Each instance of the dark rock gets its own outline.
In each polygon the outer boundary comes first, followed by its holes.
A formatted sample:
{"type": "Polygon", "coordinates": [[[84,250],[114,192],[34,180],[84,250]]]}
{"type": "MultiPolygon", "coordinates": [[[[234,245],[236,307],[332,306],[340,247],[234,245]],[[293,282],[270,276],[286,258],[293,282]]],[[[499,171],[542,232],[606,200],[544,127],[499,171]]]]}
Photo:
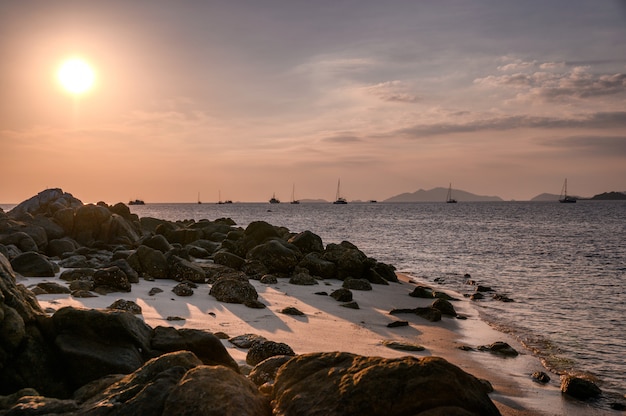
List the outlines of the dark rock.
{"type": "Polygon", "coordinates": [[[376,263],[372,268],[375,272],[389,282],[398,282],[398,278],[395,272],[396,268],[392,265],[380,262],[376,262],[376,263]]]}
{"type": "Polygon", "coordinates": [[[54,282],[42,282],[38,283],[36,287],[40,289],[47,294],[68,294],[72,291],[67,287],[58,283],[54,282]]]}
{"type": "Polygon", "coordinates": [[[3,414],[8,416],[29,415],[56,415],[71,414],[78,410],[78,404],[73,400],[66,400],[40,396],[26,396],[19,399],[15,405],[10,410],[3,414]]]}
{"type": "Polygon", "coordinates": [[[432,322],[436,322],[441,320],[441,316],[442,316],[441,312],[437,309],[430,307],[420,307],[412,309],[394,309],[390,311],[390,315],[394,315],[408,313],[416,314],[417,315],[432,322]]]}
{"type": "Polygon", "coordinates": [[[290,278],[289,282],[290,284],[299,285],[317,285],[318,283],[316,279],[314,277],[307,273],[298,273],[296,274],[290,278]]]}
{"type": "Polygon", "coordinates": [[[162,414],[169,415],[189,416],[206,415],[272,416],[272,412],[269,399],[258,391],[257,386],[243,376],[221,366],[199,366],[188,371],[172,390],[165,401],[162,414]]]}
{"type": "Polygon", "coordinates": [[[382,340],[382,345],[392,349],[406,351],[413,351],[415,352],[420,351],[424,351],[426,348],[418,344],[402,342],[391,340],[382,340]]]}
{"type": "Polygon", "coordinates": [[[14,271],[26,277],[55,277],[55,266],[49,261],[47,257],[38,253],[30,251],[20,254],[11,261],[11,265],[14,271]]]}
{"type": "Polygon", "coordinates": [[[249,374],[248,377],[255,385],[260,386],[266,383],[271,383],[275,378],[277,373],[281,366],[293,358],[291,355],[277,355],[262,361],[253,368],[249,374]]]}
{"type": "Polygon", "coordinates": [[[92,268],[92,266],[85,255],[78,254],[74,254],[67,257],[58,262],[59,267],[72,268],[92,268]]]}
{"type": "Polygon", "coordinates": [[[438,298],[432,303],[431,307],[438,310],[444,315],[455,317],[457,316],[457,314],[453,306],[449,301],[444,299],[438,298]]]}
{"type": "Polygon", "coordinates": [[[339,306],[351,309],[360,309],[360,308],[357,302],[353,301],[352,302],[344,303],[339,305],[339,306]]]}
{"type": "Polygon", "coordinates": [[[245,259],[237,255],[224,250],[222,250],[215,253],[213,258],[215,264],[220,264],[238,270],[246,263],[245,259]]]}
{"type": "Polygon", "coordinates": [[[118,299],[108,306],[107,309],[125,311],[133,314],[138,315],[142,314],[142,308],[135,302],[130,300],[118,299]]]}
{"type": "Polygon", "coordinates": [[[519,353],[507,343],[502,341],[498,341],[486,346],[479,346],[478,349],[480,351],[488,351],[500,355],[508,357],[514,357],[519,355],[519,353]]]}
{"type": "Polygon", "coordinates": [[[341,286],[344,288],[354,290],[369,291],[373,289],[369,281],[365,279],[346,278],[341,286]]]}
{"type": "Polygon", "coordinates": [[[470,300],[476,301],[474,300],[480,300],[484,298],[484,295],[482,293],[478,292],[476,293],[475,293],[470,296],[470,300]]]}
{"type": "Polygon", "coordinates": [[[433,292],[429,287],[423,286],[416,286],[413,290],[409,295],[409,296],[419,298],[432,298],[434,297],[433,292]]]}
{"type": "Polygon", "coordinates": [[[283,308],[280,312],[287,315],[302,316],[306,315],[301,311],[298,309],[294,307],[285,307],[287,308],[283,308]]]}
{"type": "Polygon", "coordinates": [[[77,290],[72,290],[71,295],[72,297],[79,298],[90,298],[97,297],[97,295],[92,293],[88,290],[82,289],[75,289],[77,290]]]}
{"type": "Polygon", "coordinates": [[[0,244],[8,246],[13,246],[17,248],[19,252],[38,252],[39,248],[37,244],[33,238],[28,234],[22,231],[19,231],[4,235],[0,235],[0,244]]]}
{"type": "Polygon", "coordinates": [[[391,328],[400,327],[409,326],[409,322],[407,321],[394,321],[387,324],[387,327],[391,328]]]}
{"type": "Polygon", "coordinates": [[[324,250],[322,239],[317,235],[307,230],[295,235],[288,240],[288,242],[294,245],[305,255],[312,252],[318,253],[322,253],[324,250]]]}
{"type": "Polygon", "coordinates": [[[193,352],[205,365],[222,365],[228,367],[237,372],[239,371],[237,363],[229,354],[219,338],[210,332],[202,330],[182,328],[178,329],[171,327],[165,327],[159,326],[154,329],[151,346],[155,350],[164,353],[186,350],[193,352]]]}
{"type": "Polygon", "coordinates": [[[581,377],[570,375],[561,376],[561,391],[562,393],[580,400],[586,400],[597,397],[601,394],[600,388],[591,380],[581,377]]]}
{"type": "Polygon", "coordinates": [[[64,237],[59,239],[55,239],[48,242],[47,249],[47,255],[61,257],[63,254],[75,251],[80,245],[74,240],[68,237],[64,237]]]}
{"type": "Polygon", "coordinates": [[[550,381],[550,377],[545,372],[541,371],[537,371],[532,374],[531,377],[534,381],[544,384],[548,383],[550,381]]]}
{"type": "Polygon", "coordinates": [[[515,301],[507,296],[508,295],[502,294],[494,294],[493,297],[493,299],[499,301],[507,303],[512,302],[514,302],[515,301]]]}
{"type": "Polygon", "coordinates": [[[311,415],[357,415],[361,414],[393,416],[425,414],[479,415],[488,416],[501,414],[487,395],[487,388],[476,378],[441,358],[433,357],[418,358],[410,357],[391,359],[376,357],[367,357],[346,353],[312,353],[298,356],[285,363],[277,373],[272,394],[275,414],[307,416],[311,415]]]}
{"type": "Polygon", "coordinates": [[[97,270],[93,276],[93,280],[95,288],[102,286],[113,291],[130,292],[132,288],[132,286],[125,274],[118,266],[113,266],[108,268],[97,270]]]}
{"type": "Polygon", "coordinates": [[[437,291],[433,291],[433,296],[436,298],[445,300],[450,301],[456,300],[451,296],[446,293],[437,291]]]}
{"type": "Polygon", "coordinates": [[[372,268],[366,268],[363,274],[363,278],[370,283],[375,284],[387,285],[390,283],[375,270],[372,268]]]}
{"type": "Polygon", "coordinates": [[[80,245],[90,246],[94,244],[96,240],[100,239],[100,235],[104,224],[110,220],[112,213],[105,207],[92,204],[88,204],[77,208],[74,217],[74,232],[73,237],[80,245]]]}
{"type": "Polygon", "coordinates": [[[278,280],[276,276],[271,274],[266,274],[261,277],[260,282],[264,284],[274,284],[278,283],[278,280]]]}
{"type": "Polygon", "coordinates": [[[168,316],[167,315],[166,320],[171,322],[174,321],[184,321],[187,319],[179,316],[168,316]]]}
{"type": "Polygon", "coordinates": [[[164,254],[157,250],[151,248],[141,244],[137,249],[135,253],[128,257],[128,263],[139,272],[141,276],[149,276],[156,279],[162,279],[167,278],[167,261],[164,254]]]}
{"type": "Polygon", "coordinates": [[[229,342],[238,347],[246,349],[251,347],[253,345],[258,342],[264,341],[268,340],[264,337],[256,334],[245,334],[229,338],[229,342]]]}
{"type": "Polygon", "coordinates": [[[206,275],[202,267],[185,259],[175,256],[170,256],[167,261],[168,265],[168,273],[169,277],[177,281],[181,281],[185,280],[197,283],[204,283],[206,279],[206,275]]]}
{"type": "Polygon", "coordinates": [[[150,290],[148,293],[149,296],[153,296],[159,293],[162,293],[163,291],[162,289],[155,287],[151,289],[150,290]]]}
{"type": "Polygon", "coordinates": [[[333,262],[337,268],[337,277],[341,280],[351,277],[357,279],[361,278],[366,268],[367,256],[354,245],[345,241],[340,244],[336,244],[332,243],[327,245],[326,249],[323,255],[323,259],[333,262]]]}
{"type": "Polygon", "coordinates": [[[617,402],[613,402],[609,404],[609,406],[612,410],[621,411],[626,411],[626,404],[624,403],[617,402]]]}
{"type": "Polygon", "coordinates": [[[251,345],[246,357],[246,363],[253,366],[273,356],[285,355],[290,356],[295,356],[294,351],[287,344],[266,340],[261,340],[263,341],[256,342],[251,345]]]}
{"type": "Polygon", "coordinates": [[[218,301],[230,303],[240,303],[245,304],[248,302],[257,300],[258,294],[255,288],[249,282],[231,278],[220,278],[211,287],[209,294],[217,299],[218,301]]]}
{"type": "Polygon", "coordinates": [[[150,354],[150,339],[153,331],[141,319],[130,313],[121,311],[81,310],[70,307],[65,307],[58,310],[51,318],[57,335],[54,342],[66,364],[65,372],[69,379],[77,387],[106,375],[114,373],[128,374],[138,369],[150,354]]]}
{"type": "Polygon", "coordinates": [[[246,260],[244,264],[241,267],[241,271],[251,278],[258,280],[264,275],[268,274],[268,268],[264,264],[259,261],[255,260],[246,260]]]}
{"type": "Polygon", "coordinates": [[[319,291],[321,292],[316,292],[313,294],[317,295],[324,296],[329,296],[328,292],[324,291],[319,291]]]}
{"type": "Polygon", "coordinates": [[[313,252],[312,253],[306,254],[303,259],[299,262],[298,267],[301,268],[307,269],[311,275],[320,277],[323,279],[330,279],[335,277],[336,271],[336,266],[333,262],[323,259],[321,254],[313,252]]]}
{"type": "Polygon", "coordinates": [[[330,296],[334,299],[340,302],[349,302],[353,300],[353,295],[351,291],[349,289],[345,288],[341,288],[331,292],[330,296]]]}
{"type": "Polygon", "coordinates": [[[193,289],[186,283],[178,283],[172,290],[177,296],[182,296],[184,297],[188,296],[192,296],[194,293],[193,289]]]}
{"type": "Polygon", "coordinates": [[[132,268],[126,259],[121,259],[121,258],[113,261],[108,264],[107,267],[117,267],[124,272],[127,278],[130,283],[139,283],[139,276],[136,270],[132,268]]]}
{"type": "Polygon", "coordinates": [[[158,234],[149,237],[143,240],[142,244],[146,246],[159,251],[164,254],[171,250],[173,247],[163,235],[158,234]]]}
{"type": "Polygon", "coordinates": [[[490,287],[489,286],[477,285],[475,290],[478,292],[490,292],[494,290],[490,287]]]}
{"type": "Polygon", "coordinates": [[[277,240],[271,240],[267,242],[254,247],[247,253],[246,258],[250,260],[256,260],[265,265],[270,273],[288,273],[292,272],[300,260],[299,253],[285,246],[284,244],[277,240]]]}
{"type": "Polygon", "coordinates": [[[246,228],[243,234],[242,239],[244,242],[245,247],[244,248],[245,252],[252,248],[265,242],[270,239],[280,237],[278,232],[275,227],[263,221],[252,221],[246,228]]]}

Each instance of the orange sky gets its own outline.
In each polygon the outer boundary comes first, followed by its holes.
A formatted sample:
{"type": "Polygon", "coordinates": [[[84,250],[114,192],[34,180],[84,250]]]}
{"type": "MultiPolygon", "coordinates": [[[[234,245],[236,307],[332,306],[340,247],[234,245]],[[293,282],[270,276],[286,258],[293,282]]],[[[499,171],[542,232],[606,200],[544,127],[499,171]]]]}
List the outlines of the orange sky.
{"type": "Polygon", "coordinates": [[[273,193],[288,201],[294,182],[298,198],[334,199],[338,177],[348,200],[384,199],[400,193],[449,185],[474,193],[524,201],[544,192],[558,193],[566,176],[571,194],[588,196],[611,190],[626,191],[626,12],[619,1],[480,1],[474,2],[354,1],[180,1],[151,0],[102,2],[26,0],[0,5],[0,203],[17,203],[49,187],[59,187],[86,202],[102,200],[111,203],[137,198],[152,202],[193,202],[199,191],[203,200],[231,199],[235,201],[266,201],[273,193]],[[88,61],[95,71],[96,83],[88,93],[76,97],[63,89],[55,77],[60,63],[75,55],[88,61]]]}

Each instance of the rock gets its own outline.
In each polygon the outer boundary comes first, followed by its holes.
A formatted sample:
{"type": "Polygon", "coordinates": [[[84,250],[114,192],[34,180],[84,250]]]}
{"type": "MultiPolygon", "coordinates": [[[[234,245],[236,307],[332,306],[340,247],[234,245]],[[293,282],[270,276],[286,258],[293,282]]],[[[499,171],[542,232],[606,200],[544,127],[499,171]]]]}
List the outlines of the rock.
{"type": "Polygon", "coordinates": [[[409,322],[407,321],[394,321],[387,324],[387,327],[391,328],[400,327],[409,326],[409,322]]]}
{"type": "Polygon", "coordinates": [[[398,277],[395,272],[396,268],[392,265],[387,264],[382,262],[376,262],[372,269],[373,270],[382,277],[389,282],[398,282],[398,277]]]}
{"type": "Polygon", "coordinates": [[[308,230],[297,234],[289,239],[288,242],[292,244],[298,248],[305,255],[312,252],[317,253],[322,253],[324,250],[322,239],[317,235],[308,230]]]}
{"type": "Polygon", "coordinates": [[[486,346],[479,346],[478,349],[480,351],[488,351],[500,355],[508,357],[514,357],[519,355],[519,353],[507,343],[502,341],[498,341],[486,346]]]}
{"type": "Polygon", "coordinates": [[[316,279],[314,277],[307,273],[298,273],[296,274],[290,278],[289,282],[290,284],[299,285],[317,285],[318,283],[316,279]]]}
{"type": "Polygon", "coordinates": [[[125,311],[133,314],[138,315],[142,314],[142,308],[135,302],[130,300],[118,299],[108,306],[107,309],[125,311]]]}
{"type": "Polygon", "coordinates": [[[346,241],[339,244],[332,243],[327,245],[326,249],[323,255],[323,259],[333,262],[336,266],[337,270],[337,277],[341,280],[351,277],[357,279],[361,278],[366,268],[367,256],[354,245],[346,241]]]}
{"type": "Polygon", "coordinates": [[[259,261],[255,260],[246,260],[244,264],[241,267],[241,271],[251,278],[259,281],[261,277],[268,274],[268,268],[264,264],[259,261]]]}
{"type": "Polygon", "coordinates": [[[246,252],[252,248],[265,242],[270,239],[281,237],[275,227],[264,221],[252,221],[246,228],[243,234],[242,238],[244,246],[244,252],[246,252]]]}
{"type": "Polygon", "coordinates": [[[343,283],[342,286],[343,288],[355,290],[370,291],[372,290],[372,287],[369,281],[365,279],[360,279],[346,278],[343,283]]]}
{"type": "Polygon", "coordinates": [[[150,290],[148,293],[149,296],[153,296],[159,293],[162,293],[163,291],[163,290],[157,287],[155,287],[151,289],[150,290]]]}
{"type": "Polygon", "coordinates": [[[55,266],[51,263],[45,255],[30,251],[20,254],[11,261],[11,265],[14,271],[26,277],[55,277],[55,266]]]}
{"type": "Polygon", "coordinates": [[[64,237],[59,239],[55,239],[48,242],[47,249],[47,254],[51,256],[62,257],[66,253],[72,252],[79,248],[79,244],[74,240],[68,237],[64,237]]]}
{"type": "Polygon", "coordinates": [[[580,400],[586,400],[597,397],[601,394],[600,388],[591,380],[581,377],[570,375],[561,376],[561,391],[562,393],[580,400]]]}
{"type": "Polygon", "coordinates": [[[457,314],[453,306],[449,301],[444,299],[438,298],[432,303],[431,307],[438,310],[444,315],[455,317],[457,316],[457,314]]]}
{"type": "Polygon", "coordinates": [[[224,250],[222,250],[215,253],[214,258],[214,263],[224,265],[231,268],[238,270],[246,263],[245,259],[237,255],[224,250]]]}
{"type": "Polygon", "coordinates": [[[221,341],[215,335],[208,331],[194,329],[166,327],[159,326],[154,329],[151,345],[152,348],[162,353],[166,353],[185,350],[193,352],[205,365],[222,365],[228,367],[237,372],[239,371],[237,363],[228,353],[221,341]]]}
{"type": "Polygon", "coordinates": [[[409,295],[409,296],[419,298],[432,298],[434,297],[433,292],[429,287],[423,286],[416,286],[413,290],[409,295]]]}
{"type": "Polygon", "coordinates": [[[193,289],[191,288],[189,284],[185,283],[178,283],[172,290],[177,296],[181,296],[185,297],[188,296],[192,296],[194,293],[193,289]]]}
{"type": "Polygon", "coordinates": [[[97,297],[97,295],[92,293],[88,290],[82,289],[75,289],[77,290],[72,290],[71,295],[72,297],[79,298],[90,298],[97,297]]]}
{"type": "Polygon", "coordinates": [[[112,213],[105,207],[92,204],[88,204],[77,208],[74,217],[74,232],[73,237],[80,245],[91,246],[100,238],[101,230],[103,226],[111,217],[112,213]]]}
{"type": "Polygon", "coordinates": [[[391,340],[382,340],[382,345],[392,349],[406,351],[424,351],[426,347],[416,344],[412,343],[402,342],[391,340]]]}
{"type": "Polygon", "coordinates": [[[9,416],[28,415],[56,415],[71,414],[78,410],[78,404],[73,400],[66,400],[40,396],[24,396],[18,400],[16,404],[7,412],[2,414],[9,416]]]}
{"type": "Polygon", "coordinates": [[[254,366],[267,359],[274,356],[284,355],[291,356],[296,356],[295,352],[287,344],[266,340],[262,340],[257,342],[256,342],[251,345],[246,357],[246,363],[250,365],[254,366]]]}
{"type": "Polygon", "coordinates": [[[156,279],[163,279],[167,278],[167,261],[163,253],[144,245],[140,245],[137,249],[135,253],[131,254],[128,259],[129,264],[138,271],[141,276],[149,276],[156,279]]]}
{"type": "Polygon", "coordinates": [[[213,416],[228,415],[255,416],[272,416],[272,411],[268,398],[260,393],[255,385],[243,376],[236,373],[231,370],[221,366],[199,366],[188,371],[172,390],[165,401],[162,413],[164,415],[194,416],[201,415],[213,416]]]}
{"type": "Polygon", "coordinates": [[[249,348],[256,343],[263,341],[268,341],[265,337],[255,334],[246,334],[229,338],[229,342],[238,347],[246,349],[249,348]]]}
{"type": "Polygon", "coordinates": [[[417,315],[432,322],[436,322],[441,320],[441,316],[442,316],[441,312],[437,309],[430,307],[420,307],[412,309],[394,309],[389,312],[392,316],[393,315],[408,313],[412,313],[417,315]]]}
{"type": "Polygon", "coordinates": [[[491,297],[495,300],[507,303],[513,302],[515,301],[507,296],[508,295],[502,294],[495,294],[491,297]]]}
{"type": "Polygon", "coordinates": [[[279,312],[287,315],[300,316],[304,316],[305,314],[303,312],[298,309],[294,307],[288,307],[284,308],[279,312]]]}
{"type": "Polygon", "coordinates": [[[39,248],[37,244],[33,238],[28,234],[22,231],[17,232],[13,232],[9,234],[5,235],[0,235],[0,244],[8,246],[13,246],[17,248],[20,252],[38,252],[39,248]]]}
{"type": "Polygon", "coordinates": [[[247,253],[246,258],[250,260],[256,260],[265,265],[270,273],[288,273],[292,272],[300,260],[299,253],[285,246],[284,244],[277,240],[271,240],[267,242],[254,247],[247,253]]]}
{"type": "Polygon", "coordinates": [[[550,381],[550,377],[545,372],[541,371],[537,371],[532,374],[531,377],[534,381],[544,384],[548,383],[550,381]]]}
{"type": "Polygon", "coordinates": [[[72,291],[67,287],[58,283],[54,282],[41,282],[36,285],[36,287],[42,290],[46,294],[68,294],[72,291]]]}
{"type": "Polygon", "coordinates": [[[280,367],[294,357],[290,355],[277,355],[264,360],[257,364],[251,371],[248,376],[251,381],[258,386],[268,383],[273,382],[280,367]]]}
{"type": "Polygon", "coordinates": [[[141,319],[130,313],[122,311],[85,310],[65,307],[58,310],[52,317],[56,335],[54,342],[66,364],[65,373],[74,386],[78,387],[106,375],[116,373],[128,374],[138,369],[151,354],[150,341],[152,330],[141,319]]]}
{"type": "Polygon", "coordinates": [[[240,303],[245,304],[251,301],[256,301],[258,297],[258,294],[255,288],[249,282],[231,278],[220,278],[211,287],[209,294],[217,299],[218,301],[230,303],[240,303]]]}
{"type": "Polygon", "coordinates": [[[202,267],[189,261],[177,256],[170,256],[167,261],[168,265],[168,273],[169,277],[177,281],[181,281],[185,280],[196,283],[204,283],[206,279],[206,275],[202,267]]]}
{"type": "Polygon", "coordinates": [[[330,296],[334,299],[340,302],[349,302],[353,300],[353,295],[351,291],[349,289],[345,288],[341,288],[331,292],[330,296]]]}
{"type": "Polygon", "coordinates": [[[130,283],[139,283],[139,276],[136,270],[132,268],[126,259],[121,259],[121,258],[113,261],[108,264],[107,267],[117,267],[124,272],[127,278],[130,283]]]}
{"type": "Polygon", "coordinates": [[[113,266],[95,271],[93,278],[95,288],[104,287],[108,290],[112,291],[131,292],[132,286],[125,274],[118,266],[113,266]]]}
{"type": "Polygon", "coordinates": [[[164,254],[170,251],[173,247],[163,235],[158,234],[149,237],[143,240],[142,244],[146,246],[159,251],[164,254]]]}
{"type": "Polygon", "coordinates": [[[305,255],[303,259],[299,263],[297,267],[307,269],[311,275],[319,277],[323,279],[330,279],[335,277],[336,273],[336,266],[333,262],[323,259],[321,254],[314,252],[312,252],[305,255]]]}
{"type": "Polygon", "coordinates": [[[360,308],[357,302],[353,301],[352,302],[344,303],[339,305],[339,306],[351,309],[360,309],[360,308]]]}
{"type": "Polygon", "coordinates": [[[39,396],[39,393],[35,389],[29,388],[25,388],[20,390],[19,390],[14,393],[7,396],[0,396],[0,410],[8,409],[15,405],[18,400],[23,397],[28,396],[39,396]]]}
{"type": "Polygon", "coordinates": [[[260,282],[264,284],[274,284],[278,283],[278,280],[276,276],[271,274],[266,274],[261,277],[260,282]]]}
{"type": "Polygon", "coordinates": [[[475,293],[470,296],[470,300],[474,300],[472,301],[484,299],[484,295],[482,293],[478,292],[476,293],[475,293]]]}
{"type": "Polygon", "coordinates": [[[477,293],[478,292],[490,292],[494,290],[491,287],[482,285],[477,285],[475,289],[477,293]]]}
{"type": "Polygon", "coordinates": [[[376,357],[366,357],[348,353],[335,352],[299,355],[284,364],[277,373],[272,394],[274,414],[307,416],[311,415],[357,415],[361,414],[393,416],[425,414],[476,415],[490,416],[501,414],[487,395],[487,388],[476,378],[441,358],[435,357],[416,358],[406,357],[391,359],[376,357]]]}

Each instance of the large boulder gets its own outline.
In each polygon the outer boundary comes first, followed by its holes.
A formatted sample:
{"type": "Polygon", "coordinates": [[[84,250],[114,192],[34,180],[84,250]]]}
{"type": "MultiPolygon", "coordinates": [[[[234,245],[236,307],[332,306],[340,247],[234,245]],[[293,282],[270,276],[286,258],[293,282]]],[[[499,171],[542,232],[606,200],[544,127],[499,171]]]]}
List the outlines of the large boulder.
{"type": "Polygon", "coordinates": [[[294,245],[305,255],[312,252],[317,253],[322,253],[324,249],[323,243],[321,237],[315,234],[307,230],[297,234],[289,239],[288,242],[294,245]]]}
{"type": "Polygon", "coordinates": [[[204,283],[206,279],[206,275],[201,266],[188,260],[182,258],[174,255],[172,255],[167,258],[168,268],[168,277],[177,281],[190,281],[196,283],[204,283]]]}
{"type": "Polygon", "coordinates": [[[328,261],[335,263],[337,270],[337,278],[343,280],[348,277],[360,279],[367,268],[368,257],[354,245],[348,242],[344,241],[339,244],[328,244],[322,258],[328,261]]]}
{"type": "Polygon", "coordinates": [[[26,277],[55,277],[55,268],[53,264],[47,257],[36,252],[27,252],[19,255],[12,260],[11,263],[13,270],[26,277]]]}
{"type": "Polygon", "coordinates": [[[64,237],[62,238],[54,239],[48,242],[47,250],[47,254],[51,256],[62,257],[66,253],[74,252],[75,250],[79,248],[79,244],[76,241],[69,237],[64,237]]]}
{"type": "Polygon", "coordinates": [[[573,375],[565,375],[561,377],[561,391],[562,393],[580,400],[586,400],[600,396],[602,392],[598,386],[592,381],[587,378],[585,378],[573,375]]]}
{"type": "Polygon", "coordinates": [[[187,350],[193,352],[205,365],[222,365],[228,367],[239,373],[239,368],[236,362],[229,354],[219,338],[208,331],[184,328],[178,329],[171,327],[158,326],[154,330],[151,346],[154,350],[163,353],[167,353],[182,350],[187,350]]]}
{"type": "Polygon", "coordinates": [[[410,356],[392,359],[360,356],[354,354],[337,352],[333,353],[314,353],[297,356],[282,366],[277,373],[272,394],[274,413],[287,416],[366,414],[374,416],[392,416],[425,414],[470,415],[501,415],[488,396],[487,387],[478,379],[441,358],[435,357],[416,358],[410,356]]]}
{"type": "Polygon", "coordinates": [[[202,415],[209,416],[235,415],[246,416],[271,416],[272,412],[269,399],[258,391],[256,385],[243,376],[223,366],[198,366],[188,371],[175,387],[171,391],[166,400],[162,414],[167,415],[192,416],[202,415]]]}
{"type": "Polygon", "coordinates": [[[228,277],[221,277],[211,287],[209,294],[217,299],[218,301],[230,303],[238,303],[247,305],[251,305],[257,302],[258,294],[254,286],[247,281],[228,277]]]}
{"type": "Polygon", "coordinates": [[[167,278],[167,260],[164,254],[159,251],[144,245],[140,245],[135,252],[128,257],[127,261],[142,277],[150,277],[158,279],[163,279],[167,278]]]}
{"type": "Polygon", "coordinates": [[[38,214],[44,214],[50,216],[54,215],[58,211],[65,208],[75,208],[83,205],[81,201],[77,199],[68,193],[64,193],[60,188],[54,188],[52,189],[47,189],[14,207],[8,214],[12,218],[24,218],[29,216],[34,216],[38,214]]]}
{"type": "Polygon", "coordinates": [[[52,320],[56,336],[54,342],[65,362],[67,375],[70,381],[77,387],[109,374],[117,373],[128,374],[138,369],[151,354],[151,341],[152,329],[139,318],[128,312],[121,311],[87,310],[76,309],[72,307],[65,307],[60,309],[52,316],[52,320]]]}
{"type": "Polygon", "coordinates": [[[336,266],[333,262],[323,259],[321,254],[314,252],[312,252],[305,255],[303,259],[299,262],[298,267],[307,269],[311,275],[318,276],[324,279],[330,279],[335,277],[336,271],[336,266]]]}
{"type": "Polygon", "coordinates": [[[0,244],[8,246],[11,245],[15,246],[18,249],[23,252],[31,251],[38,252],[39,250],[38,244],[35,241],[32,236],[22,231],[15,231],[13,232],[9,231],[8,233],[0,236],[0,244]]]}
{"type": "Polygon", "coordinates": [[[300,253],[296,252],[277,240],[270,240],[251,249],[245,257],[250,260],[256,260],[265,265],[270,273],[291,273],[300,260],[300,253]]]}
{"type": "Polygon", "coordinates": [[[107,268],[96,270],[93,276],[93,280],[95,288],[101,287],[108,292],[114,292],[118,291],[123,292],[131,292],[132,286],[124,272],[118,266],[113,266],[107,268]]]}
{"type": "Polygon", "coordinates": [[[108,221],[112,215],[108,208],[100,205],[89,204],[76,208],[74,219],[74,231],[73,236],[76,241],[82,245],[90,246],[100,239],[101,229],[104,223],[108,221]]]}

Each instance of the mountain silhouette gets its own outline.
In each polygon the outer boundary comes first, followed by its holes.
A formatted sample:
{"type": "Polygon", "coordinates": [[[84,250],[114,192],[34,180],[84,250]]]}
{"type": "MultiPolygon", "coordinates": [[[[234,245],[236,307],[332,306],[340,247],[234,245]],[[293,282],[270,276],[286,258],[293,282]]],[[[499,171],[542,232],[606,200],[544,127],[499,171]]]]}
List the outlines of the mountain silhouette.
{"type": "MultiPolygon", "coordinates": [[[[429,190],[425,190],[421,189],[412,193],[404,193],[388,198],[382,202],[445,202],[448,191],[448,188],[440,187],[429,190]]],[[[453,189],[452,192],[453,197],[460,202],[467,201],[503,201],[499,196],[483,196],[460,190],[453,189]]]]}

